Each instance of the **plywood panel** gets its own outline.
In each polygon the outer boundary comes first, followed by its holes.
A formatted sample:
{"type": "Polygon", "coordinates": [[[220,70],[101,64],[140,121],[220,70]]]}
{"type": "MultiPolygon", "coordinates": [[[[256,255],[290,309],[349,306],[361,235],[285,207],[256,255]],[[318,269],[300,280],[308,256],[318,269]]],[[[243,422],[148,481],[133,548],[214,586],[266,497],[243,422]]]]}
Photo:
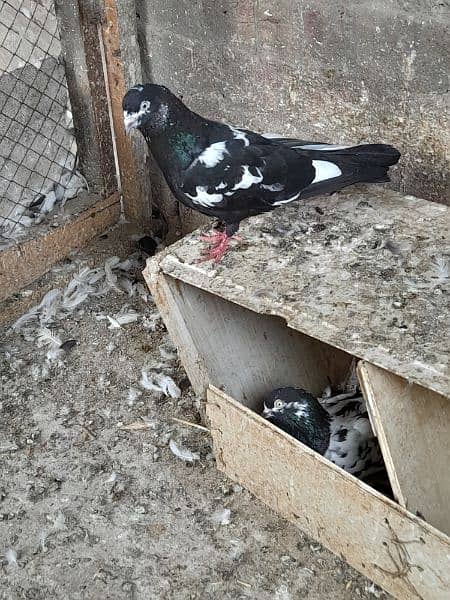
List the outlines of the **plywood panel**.
{"type": "Polygon", "coordinates": [[[396,597],[402,599],[445,600],[450,597],[450,540],[432,527],[335,466],[217,389],[211,389],[208,393],[207,413],[210,421],[218,467],[233,479],[239,482],[276,511],[323,544],[396,597]]]}
{"type": "Polygon", "coordinates": [[[369,363],[361,363],[358,367],[359,376],[384,456],[394,494],[402,506],[407,507],[410,511],[421,515],[426,521],[450,535],[450,478],[449,474],[450,456],[450,400],[436,393],[414,384],[410,384],[403,379],[369,363]]]}
{"type": "Polygon", "coordinates": [[[300,386],[319,395],[330,381],[339,383],[346,374],[352,358],[345,353],[288,328],[283,320],[275,316],[261,315],[163,275],[150,276],[146,271],[147,281],[170,334],[179,349],[182,362],[197,392],[204,397],[207,385],[211,383],[224,390],[249,406],[260,406],[264,395],[276,387],[291,385],[300,386]]]}
{"type": "Polygon", "coordinates": [[[271,213],[252,218],[242,223],[240,233],[245,241],[230,251],[220,264],[197,262],[204,244],[198,241],[198,233],[185,237],[155,258],[149,267],[259,313],[275,314],[285,319],[288,326],[450,398],[449,327],[448,295],[444,293],[449,284],[444,272],[450,237],[450,208],[374,186],[370,188],[353,188],[333,196],[295,202],[271,213]]]}

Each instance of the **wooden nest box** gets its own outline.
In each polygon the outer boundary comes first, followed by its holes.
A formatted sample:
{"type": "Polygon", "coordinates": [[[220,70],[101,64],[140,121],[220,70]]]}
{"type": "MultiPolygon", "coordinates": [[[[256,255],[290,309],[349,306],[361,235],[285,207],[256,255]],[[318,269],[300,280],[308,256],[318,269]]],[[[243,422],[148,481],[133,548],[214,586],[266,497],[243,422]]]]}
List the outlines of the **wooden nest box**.
{"type": "Polygon", "coordinates": [[[207,399],[206,410],[212,433],[218,467],[278,512],[397,598],[450,599],[450,384],[448,342],[448,238],[450,211],[446,207],[387,190],[371,188],[308,201],[247,221],[240,232],[246,242],[230,252],[220,265],[197,262],[203,245],[191,234],[149,261],[144,274],[195,391],[207,399]],[[277,386],[297,385],[319,395],[329,382],[339,383],[356,357],[358,361],[358,376],[380,444],[396,502],[343,471],[260,417],[263,396],[277,386]]]}

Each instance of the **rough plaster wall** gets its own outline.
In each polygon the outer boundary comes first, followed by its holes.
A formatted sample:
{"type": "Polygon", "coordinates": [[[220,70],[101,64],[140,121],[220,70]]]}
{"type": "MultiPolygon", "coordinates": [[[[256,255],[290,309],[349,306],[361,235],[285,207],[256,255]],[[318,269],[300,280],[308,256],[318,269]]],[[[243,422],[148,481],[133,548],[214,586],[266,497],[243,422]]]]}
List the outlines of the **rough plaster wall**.
{"type": "MultiPolygon", "coordinates": [[[[403,154],[401,165],[393,175],[393,187],[432,200],[449,203],[448,162],[449,125],[448,120],[449,87],[448,82],[449,54],[448,43],[449,3],[433,1],[368,0],[334,3],[323,0],[158,0],[137,0],[137,14],[144,73],[155,82],[166,84],[197,112],[256,130],[271,131],[325,141],[352,143],[385,141],[395,144],[403,154]]],[[[183,212],[183,229],[189,229],[199,220],[183,212]]],[[[176,220],[176,210],[168,195],[164,199],[165,210],[176,220]]]]}

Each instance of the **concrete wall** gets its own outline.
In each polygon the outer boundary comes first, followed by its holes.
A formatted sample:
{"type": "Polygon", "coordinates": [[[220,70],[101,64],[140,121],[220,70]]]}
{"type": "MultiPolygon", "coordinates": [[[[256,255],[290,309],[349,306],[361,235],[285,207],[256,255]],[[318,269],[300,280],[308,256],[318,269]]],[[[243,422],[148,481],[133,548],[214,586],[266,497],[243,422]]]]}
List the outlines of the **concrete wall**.
{"type": "MultiPolygon", "coordinates": [[[[401,165],[394,174],[393,187],[432,200],[449,203],[448,166],[449,125],[448,121],[449,3],[432,0],[354,0],[336,3],[325,0],[137,0],[138,27],[144,72],[147,78],[166,85],[182,96],[188,105],[204,115],[257,130],[277,132],[325,141],[352,143],[381,141],[394,143],[403,153],[401,165]]],[[[166,200],[166,208],[176,220],[176,210],[166,200]]],[[[189,228],[191,223],[186,217],[185,226],[189,228]]]]}

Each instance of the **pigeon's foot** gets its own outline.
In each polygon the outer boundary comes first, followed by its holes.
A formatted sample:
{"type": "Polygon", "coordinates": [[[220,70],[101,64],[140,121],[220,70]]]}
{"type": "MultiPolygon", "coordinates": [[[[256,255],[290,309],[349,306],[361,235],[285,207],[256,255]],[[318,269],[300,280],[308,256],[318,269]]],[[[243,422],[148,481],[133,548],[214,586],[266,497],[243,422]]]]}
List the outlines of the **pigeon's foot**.
{"type": "Polygon", "coordinates": [[[218,231],[213,234],[200,236],[200,240],[208,243],[209,247],[202,251],[202,256],[198,262],[204,262],[212,260],[217,263],[221,260],[231,246],[230,241],[233,239],[239,241],[242,239],[236,236],[229,237],[224,230],[223,232],[218,231]]]}

